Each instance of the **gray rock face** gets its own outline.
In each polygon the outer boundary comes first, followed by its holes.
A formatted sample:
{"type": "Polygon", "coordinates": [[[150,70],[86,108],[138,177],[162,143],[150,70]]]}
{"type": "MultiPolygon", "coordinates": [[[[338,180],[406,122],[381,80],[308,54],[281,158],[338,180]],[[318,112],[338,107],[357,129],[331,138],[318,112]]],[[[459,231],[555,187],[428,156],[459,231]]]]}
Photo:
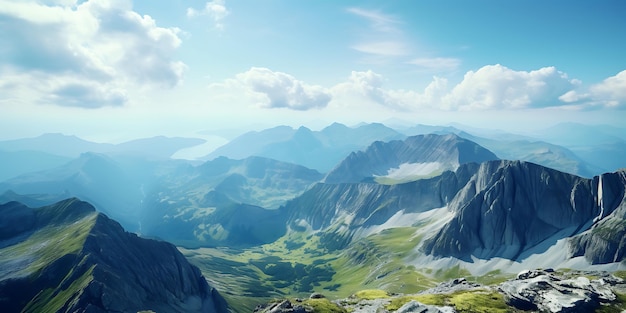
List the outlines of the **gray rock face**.
{"type": "Polygon", "coordinates": [[[439,307],[428,305],[423,304],[414,300],[411,300],[396,311],[398,313],[452,313],[457,312],[453,308],[449,307],[439,307]]]}
{"type": "Polygon", "coordinates": [[[454,170],[458,165],[473,162],[479,163],[485,161],[499,159],[493,153],[473,142],[459,137],[453,134],[443,135],[429,134],[410,137],[403,141],[375,142],[364,151],[353,152],[331,171],[327,175],[324,180],[327,183],[356,183],[370,180],[375,176],[383,176],[387,174],[389,169],[397,168],[404,163],[414,163],[437,162],[441,163],[443,168],[449,170],[454,170]]]}
{"type": "Polygon", "coordinates": [[[292,304],[288,299],[283,301],[269,304],[265,305],[260,305],[255,308],[254,312],[257,313],[310,313],[311,311],[306,309],[305,307],[299,304],[292,304]]]}
{"type": "MultiPolygon", "coordinates": [[[[450,203],[450,209],[456,212],[455,217],[434,236],[426,241],[423,248],[426,253],[438,256],[451,256],[464,259],[474,256],[480,258],[500,257],[518,260],[523,253],[532,249],[537,253],[555,243],[557,239],[572,236],[581,232],[588,228],[600,213],[600,208],[597,204],[594,196],[597,189],[597,181],[586,179],[529,163],[514,161],[495,161],[483,163],[469,181],[450,203]],[[547,242],[550,237],[553,242],[547,242]]],[[[611,214],[616,208],[607,206],[603,209],[605,215],[611,214]]]]}
{"type": "Polygon", "coordinates": [[[581,234],[574,236],[570,241],[570,253],[572,257],[583,256],[595,264],[618,262],[626,258],[626,172],[622,171],[614,173],[604,174],[593,180],[598,182],[598,189],[596,196],[601,213],[598,217],[595,224],[587,231],[581,234]],[[603,180],[601,184],[598,181],[603,180]]]}
{"type": "Polygon", "coordinates": [[[616,298],[611,289],[611,285],[603,279],[597,279],[591,280],[583,276],[566,279],[555,274],[542,271],[527,271],[519,274],[517,279],[508,281],[499,285],[498,290],[506,296],[508,304],[518,309],[525,310],[538,310],[542,312],[592,312],[603,303],[613,302],[616,298]]]}

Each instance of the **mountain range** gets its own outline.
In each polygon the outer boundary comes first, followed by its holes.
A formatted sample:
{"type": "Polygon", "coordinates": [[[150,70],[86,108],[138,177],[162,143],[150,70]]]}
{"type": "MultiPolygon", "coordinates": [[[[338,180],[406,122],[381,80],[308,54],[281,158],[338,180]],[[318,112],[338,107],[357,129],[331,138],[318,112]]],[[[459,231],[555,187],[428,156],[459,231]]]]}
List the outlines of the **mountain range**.
{"type": "MultiPolygon", "coordinates": [[[[163,138],[115,146],[94,146],[95,151],[65,157],[0,182],[0,204],[3,218],[0,263],[3,286],[25,286],[19,280],[44,270],[59,276],[43,282],[43,295],[27,288],[23,298],[13,295],[10,302],[16,310],[38,308],[45,302],[64,308],[83,307],[102,294],[92,292],[91,283],[103,277],[118,285],[128,283],[148,300],[169,287],[108,278],[107,273],[118,271],[107,257],[118,254],[121,260],[139,258],[124,251],[150,251],[154,248],[140,236],[173,242],[210,282],[206,287],[196,278],[200,287],[181,286],[181,291],[167,291],[177,296],[167,304],[179,311],[189,303],[185,297],[209,297],[217,311],[225,309],[225,301],[234,312],[251,311],[256,304],[285,295],[302,296],[312,292],[324,292],[334,297],[346,297],[360,289],[375,288],[394,293],[420,292],[448,278],[471,275],[489,277],[540,267],[614,271],[626,268],[626,170],[598,173],[602,169],[568,148],[529,137],[503,133],[473,135],[456,127],[417,126],[396,131],[381,124],[366,124],[352,128],[335,123],[319,131],[281,127],[243,134],[207,156],[203,162],[167,158],[179,147],[193,145],[191,141],[175,139],[162,150],[156,149],[163,138]],[[44,236],[69,243],[59,256],[49,256],[45,248],[42,261],[31,267],[37,256],[27,247],[45,246],[44,236]],[[128,234],[115,221],[93,211],[93,206],[139,236],[128,234]],[[70,298],[67,285],[76,287],[70,298]],[[65,240],[70,231],[76,240],[65,240]]],[[[154,272],[148,259],[158,260],[164,256],[147,253],[145,261],[130,263],[121,271],[154,272]]],[[[135,311],[161,306],[146,300],[134,306],[123,301],[119,302],[135,311]]],[[[171,246],[157,246],[168,255],[177,255],[171,246]]],[[[11,153],[26,152],[14,140],[11,153]]],[[[60,152],[42,148],[46,158],[60,152]]],[[[198,276],[197,270],[191,269],[179,274],[198,276]]],[[[175,264],[184,264],[184,257],[174,256],[175,264]]],[[[0,141],[0,149],[12,146],[0,141]]],[[[611,132],[609,141],[620,137],[611,132]]]]}

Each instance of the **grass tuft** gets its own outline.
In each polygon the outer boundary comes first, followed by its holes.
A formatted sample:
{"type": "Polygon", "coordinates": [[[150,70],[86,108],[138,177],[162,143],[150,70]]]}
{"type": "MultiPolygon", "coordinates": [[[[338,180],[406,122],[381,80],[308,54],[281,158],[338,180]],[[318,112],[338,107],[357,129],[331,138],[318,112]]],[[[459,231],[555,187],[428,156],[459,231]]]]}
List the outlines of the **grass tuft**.
{"type": "Polygon", "coordinates": [[[312,308],[314,313],[347,313],[346,309],[345,309],[325,298],[320,299],[308,299],[303,301],[303,304],[312,308]]]}
{"type": "Polygon", "coordinates": [[[354,296],[360,299],[372,300],[376,299],[387,298],[390,296],[386,291],[378,289],[368,289],[366,290],[362,290],[354,294],[354,296]]]}

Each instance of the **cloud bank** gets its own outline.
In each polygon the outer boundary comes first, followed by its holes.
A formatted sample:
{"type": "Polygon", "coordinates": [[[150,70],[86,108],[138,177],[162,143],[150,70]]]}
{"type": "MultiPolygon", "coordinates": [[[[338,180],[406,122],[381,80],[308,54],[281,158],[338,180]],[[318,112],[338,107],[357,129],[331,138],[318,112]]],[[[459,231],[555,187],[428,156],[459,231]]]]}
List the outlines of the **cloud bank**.
{"type": "MultiPolygon", "coordinates": [[[[259,106],[265,108],[286,108],[296,110],[306,110],[314,108],[323,108],[333,101],[344,107],[351,106],[355,107],[366,101],[380,105],[394,111],[418,111],[425,108],[446,111],[473,111],[534,109],[552,107],[592,108],[599,106],[614,108],[626,108],[626,70],[597,84],[592,85],[584,95],[575,90],[581,88],[582,83],[553,67],[546,67],[530,71],[517,71],[497,64],[484,66],[475,71],[468,71],[460,82],[452,85],[446,78],[436,77],[421,91],[385,88],[386,78],[372,71],[353,71],[345,81],[327,88],[307,84],[286,73],[276,72],[266,68],[252,68],[221,85],[237,86],[244,92],[255,95],[259,106]]],[[[218,92],[220,84],[213,84],[213,91],[218,92]]]]}
{"type": "Polygon", "coordinates": [[[0,80],[0,87],[6,93],[11,92],[7,86],[12,85],[12,89],[27,90],[38,93],[37,102],[89,108],[124,105],[127,101],[127,89],[145,86],[161,88],[171,88],[181,83],[186,64],[175,60],[175,53],[181,42],[178,29],[159,27],[154,19],[146,15],[142,16],[132,10],[131,0],[90,0],[79,4],[75,1],[49,1],[47,5],[32,1],[0,1],[0,24],[3,30],[0,34],[0,40],[4,46],[0,51],[0,66],[3,76],[0,80]]]}

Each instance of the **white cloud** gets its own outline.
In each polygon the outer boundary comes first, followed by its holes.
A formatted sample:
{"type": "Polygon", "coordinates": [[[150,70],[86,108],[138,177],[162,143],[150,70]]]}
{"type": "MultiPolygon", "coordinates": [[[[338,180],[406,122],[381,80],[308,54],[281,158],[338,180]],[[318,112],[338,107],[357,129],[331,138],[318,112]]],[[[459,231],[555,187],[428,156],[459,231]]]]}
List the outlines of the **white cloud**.
{"type": "Polygon", "coordinates": [[[221,30],[224,28],[224,24],[222,22],[225,17],[229,15],[229,12],[225,5],[225,0],[215,0],[206,3],[203,9],[199,10],[192,8],[187,8],[187,17],[192,18],[200,16],[208,16],[213,22],[215,28],[221,30]]]}
{"type": "Polygon", "coordinates": [[[383,56],[402,56],[408,54],[408,49],[403,42],[395,41],[379,41],[375,42],[369,42],[357,44],[351,47],[358,51],[365,53],[383,56]]]}
{"type": "Polygon", "coordinates": [[[592,100],[596,103],[606,107],[617,108],[626,108],[626,69],[613,76],[606,79],[601,83],[591,86],[590,89],[592,100]]]}
{"type": "Polygon", "coordinates": [[[331,95],[325,88],[315,85],[310,85],[296,79],[292,76],[285,73],[272,71],[266,68],[257,68],[255,67],[243,73],[237,74],[235,80],[229,80],[224,84],[210,86],[211,88],[222,87],[227,87],[232,90],[239,86],[253,96],[256,100],[259,106],[265,108],[286,108],[294,110],[305,110],[324,107],[331,101],[331,95]]]}
{"type": "Polygon", "coordinates": [[[385,81],[384,76],[369,70],[364,72],[353,71],[347,81],[336,85],[332,88],[333,98],[344,99],[345,102],[360,102],[364,100],[368,100],[375,103],[394,110],[403,111],[407,111],[414,107],[419,103],[426,100],[427,94],[422,95],[410,90],[401,90],[385,89],[383,85],[385,81]]]}
{"type": "Polygon", "coordinates": [[[464,79],[442,98],[440,104],[442,108],[455,110],[494,109],[515,109],[557,106],[564,105],[558,98],[574,87],[575,83],[567,77],[565,73],[558,71],[553,67],[546,67],[532,71],[514,71],[500,64],[485,66],[476,71],[470,71],[465,74],[464,79]]]}
{"type": "Polygon", "coordinates": [[[447,79],[439,77],[434,77],[432,82],[422,91],[395,89],[387,89],[383,87],[384,77],[371,71],[363,72],[353,72],[348,81],[340,84],[332,88],[334,93],[343,94],[353,93],[394,110],[412,111],[427,108],[432,108],[444,110],[477,110],[500,109],[524,109],[566,105],[563,101],[564,94],[577,84],[577,80],[570,80],[566,74],[558,71],[553,67],[548,67],[533,71],[515,71],[500,65],[491,65],[483,67],[476,71],[468,71],[462,81],[450,87],[447,79]]]}
{"type": "Polygon", "coordinates": [[[573,109],[577,109],[573,102],[579,102],[593,96],[597,99],[602,98],[605,106],[619,107],[624,105],[626,97],[624,91],[626,70],[590,88],[593,92],[581,95],[572,90],[582,83],[551,66],[529,71],[516,71],[498,64],[485,66],[475,71],[469,71],[459,83],[451,84],[448,79],[436,76],[423,90],[386,88],[387,79],[378,73],[371,71],[353,71],[345,81],[328,88],[310,85],[282,72],[275,72],[265,68],[253,68],[222,83],[209,86],[214,98],[229,103],[236,99],[228,99],[224,94],[236,95],[238,99],[245,98],[248,104],[254,103],[263,108],[287,108],[295,110],[307,110],[312,108],[335,107],[359,109],[368,108],[385,108],[391,111],[418,112],[422,110],[475,111],[522,110],[566,106],[573,109]]]}
{"type": "Polygon", "coordinates": [[[398,26],[403,23],[395,17],[377,11],[354,7],[347,9],[347,12],[364,19],[370,28],[362,33],[362,37],[358,43],[352,45],[351,48],[357,51],[371,55],[387,58],[388,57],[396,57],[408,55],[411,52],[404,39],[402,30],[398,26]]]}
{"type": "Polygon", "coordinates": [[[461,64],[461,60],[454,58],[450,58],[437,57],[433,58],[416,58],[408,62],[409,63],[428,70],[435,71],[453,71],[457,69],[461,64]]]}
{"type": "Polygon", "coordinates": [[[376,11],[363,9],[363,8],[352,7],[347,9],[348,12],[358,16],[364,18],[369,22],[372,29],[376,31],[387,33],[392,33],[399,32],[396,26],[400,21],[396,18],[392,16],[376,11]]]}
{"type": "Polygon", "coordinates": [[[185,66],[182,62],[174,60],[175,53],[181,42],[178,28],[160,28],[150,16],[142,16],[132,10],[132,3],[128,0],[90,0],[77,5],[76,1],[48,1],[49,5],[33,2],[0,1],[0,22],[4,25],[0,37],[4,47],[0,51],[0,69],[7,75],[19,76],[22,83],[32,86],[39,83],[40,102],[50,102],[61,105],[81,106],[90,108],[111,105],[119,105],[126,101],[125,90],[142,86],[173,87],[181,82],[185,66]]]}

